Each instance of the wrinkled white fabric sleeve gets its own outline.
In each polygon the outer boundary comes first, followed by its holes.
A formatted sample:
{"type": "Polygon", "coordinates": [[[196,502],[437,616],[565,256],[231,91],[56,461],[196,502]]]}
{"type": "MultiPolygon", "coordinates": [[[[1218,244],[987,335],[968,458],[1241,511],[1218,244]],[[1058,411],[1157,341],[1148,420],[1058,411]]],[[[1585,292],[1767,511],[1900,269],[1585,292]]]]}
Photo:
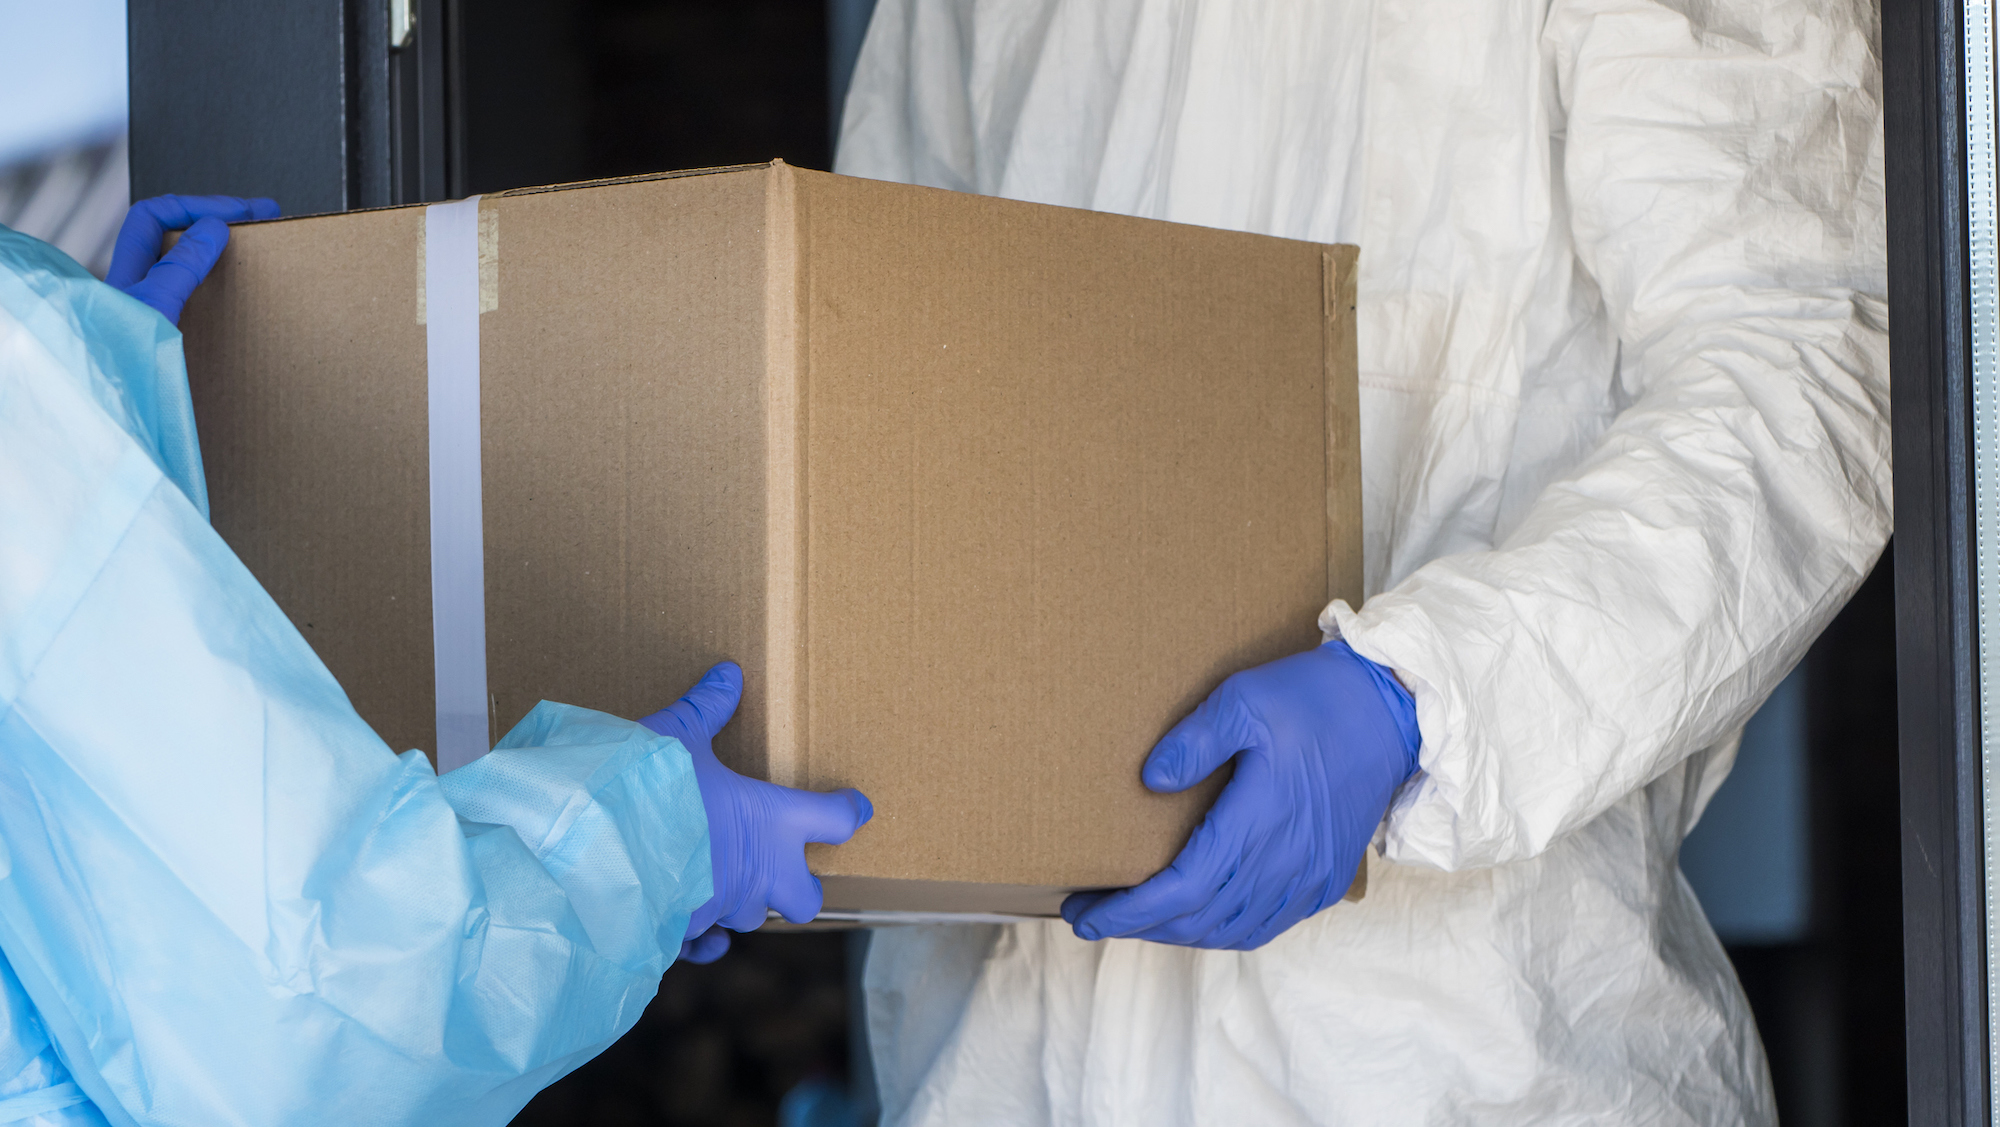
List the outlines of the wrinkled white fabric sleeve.
{"type": "Polygon", "coordinates": [[[0,726],[0,947],[74,1079],[113,1124],[503,1124],[539,1089],[607,1046],[635,1022],[681,942],[689,913],[710,896],[707,827],[687,752],[676,742],[614,717],[544,703],[480,763],[439,782],[421,753],[394,754],[357,715],[315,654],[162,469],[157,444],[138,441],[105,402],[132,374],[184,381],[182,372],[145,373],[163,354],[117,296],[107,320],[64,291],[96,284],[0,229],[0,726]]]}
{"type": "Polygon", "coordinates": [[[1420,771],[1392,803],[1384,848],[1391,859],[1454,870],[1527,858],[1743,723],[1868,573],[1890,534],[1890,455],[1878,77],[1862,5],[1735,1],[1690,7],[1646,0],[1557,0],[1544,30],[1565,134],[1561,167],[1580,262],[1599,284],[1621,346],[1620,380],[1629,403],[1580,467],[1540,495],[1520,526],[1494,550],[1437,559],[1355,612],[1335,603],[1321,621],[1366,656],[1394,667],[1414,689],[1423,736],[1420,771]]]}

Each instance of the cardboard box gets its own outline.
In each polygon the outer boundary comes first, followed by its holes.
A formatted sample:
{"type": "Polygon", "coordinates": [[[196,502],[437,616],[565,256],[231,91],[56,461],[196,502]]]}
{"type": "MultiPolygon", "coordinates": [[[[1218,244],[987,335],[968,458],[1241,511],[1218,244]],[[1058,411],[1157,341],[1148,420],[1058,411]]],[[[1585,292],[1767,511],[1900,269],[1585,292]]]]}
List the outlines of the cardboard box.
{"type": "MultiPolygon", "coordinates": [[[[1052,914],[1066,891],[1136,883],[1171,860],[1222,780],[1177,797],[1146,792],[1138,768],[1155,740],[1230,672],[1316,644],[1315,614],[1330,596],[1358,597],[1362,578],[1353,311],[1354,250],[834,176],[775,164],[510,192],[479,200],[478,433],[482,470],[487,684],[495,739],[543,697],[637,718],[666,705],[717,659],[742,663],[749,693],[717,751],[738,769],[794,786],[863,788],[878,816],[850,845],[812,849],[831,909],[1052,914]]],[[[315,647],[362,713],[394,748],[435,748],[427,415],[426,209],[413,207],[245,225],[183,318],[216,526],[315,647]]]]}

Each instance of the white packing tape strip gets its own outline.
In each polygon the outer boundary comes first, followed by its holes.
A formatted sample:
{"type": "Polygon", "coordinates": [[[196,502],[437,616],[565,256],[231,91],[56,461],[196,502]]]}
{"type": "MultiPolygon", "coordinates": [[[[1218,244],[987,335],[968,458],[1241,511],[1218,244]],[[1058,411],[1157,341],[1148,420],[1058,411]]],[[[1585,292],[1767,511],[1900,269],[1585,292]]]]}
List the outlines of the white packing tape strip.
{"type": "Polygon", "coordinates": [[[427,336],[431,566],[438,772],[443,773],[478,758],[490,748],[486,652],[480,409],[478,196],[425,208],[425,316],[427,336]]]}

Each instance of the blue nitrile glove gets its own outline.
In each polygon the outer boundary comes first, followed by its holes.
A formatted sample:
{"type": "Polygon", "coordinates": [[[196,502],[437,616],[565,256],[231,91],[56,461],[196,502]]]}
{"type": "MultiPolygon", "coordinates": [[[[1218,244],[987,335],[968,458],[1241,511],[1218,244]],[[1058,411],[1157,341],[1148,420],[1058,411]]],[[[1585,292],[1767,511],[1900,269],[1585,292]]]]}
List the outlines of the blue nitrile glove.
{"type": "Polygon", "coordinates": [[[1062,906],[1063,917],[1084,940],[1126,936],[1203,948],[1252,950],[1344,896],[1396,788],[1416,770],[1420,740],[1413,700],[1391,673],[1337,641],[1233,675],[1156,745],[1143,767],[1142,780],[1154,792],[1185,791],[1234,757],[1236,773],[1170,867],[1132,890],[1072,895],[1062,906]]]}
{"type": "Polygon", "coordinates": [[[742,692],[742,670],[732,662],[717,664],[678,702],[640,722],[652,731],[677,738],[690,753],[709,825],[714,894],[691,918],[680,957],[694,963],[711,963],[729,949],[728,930],[749,931],[763,925],[771,908],[793,923],[805,923],[817,915],[824,899],[820,883],[807,869],[803,852],[806,842],[842,844],[872,817],[872,803],[858,790],[848,789],[827,793],[799,790],[741,776],[720,763],[710,747],[713,737],[733,715],[742,692]]]}
{"type": "Polygon", "coordinates": [[[278,217],[279,206],[269,198],[244,199],[235,197],[166,195],[138,201],[131,207],[117,237],[106,282],[152,307],[176,325],[184,304],[213,267],[229,240],[228,223],[278,217]],[[166,231],[183,229],[187,232],[163,258],[161,252],[166,231]]]}

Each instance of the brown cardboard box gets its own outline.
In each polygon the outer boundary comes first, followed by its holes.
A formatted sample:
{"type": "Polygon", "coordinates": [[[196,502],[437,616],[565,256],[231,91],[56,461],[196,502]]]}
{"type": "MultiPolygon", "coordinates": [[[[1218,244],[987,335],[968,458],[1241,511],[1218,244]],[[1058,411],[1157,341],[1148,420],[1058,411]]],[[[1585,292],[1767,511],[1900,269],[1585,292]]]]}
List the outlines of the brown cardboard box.
{"type": "MultiPolygon", "coordinates": [[[[1137,769],[1156,738],[1232,671],[1316,644],[1315,614],[1330,596],[1357,597],[1361,579],[1353,298],[1354,250],[833,176],[774,164],[504,193],[480,201],[480,438],[482,445],[489,720],[496,739],[542,697],[636,717],[660,708],[723,657],[743,664],[749,693],[717,751],[737,768],[797,787],[862,787],[878,814],[850,845],[812,849],[830,908],[1052,914],[1064,890],[1133,884],[1171,860],[1221,780],[1179,797],[1148,794],[1137,769]]],[[[244,226],[183,323],[216,525],[321,655],[360,711],[394,748],[434,747],[422,207],[244,226]]]]}

